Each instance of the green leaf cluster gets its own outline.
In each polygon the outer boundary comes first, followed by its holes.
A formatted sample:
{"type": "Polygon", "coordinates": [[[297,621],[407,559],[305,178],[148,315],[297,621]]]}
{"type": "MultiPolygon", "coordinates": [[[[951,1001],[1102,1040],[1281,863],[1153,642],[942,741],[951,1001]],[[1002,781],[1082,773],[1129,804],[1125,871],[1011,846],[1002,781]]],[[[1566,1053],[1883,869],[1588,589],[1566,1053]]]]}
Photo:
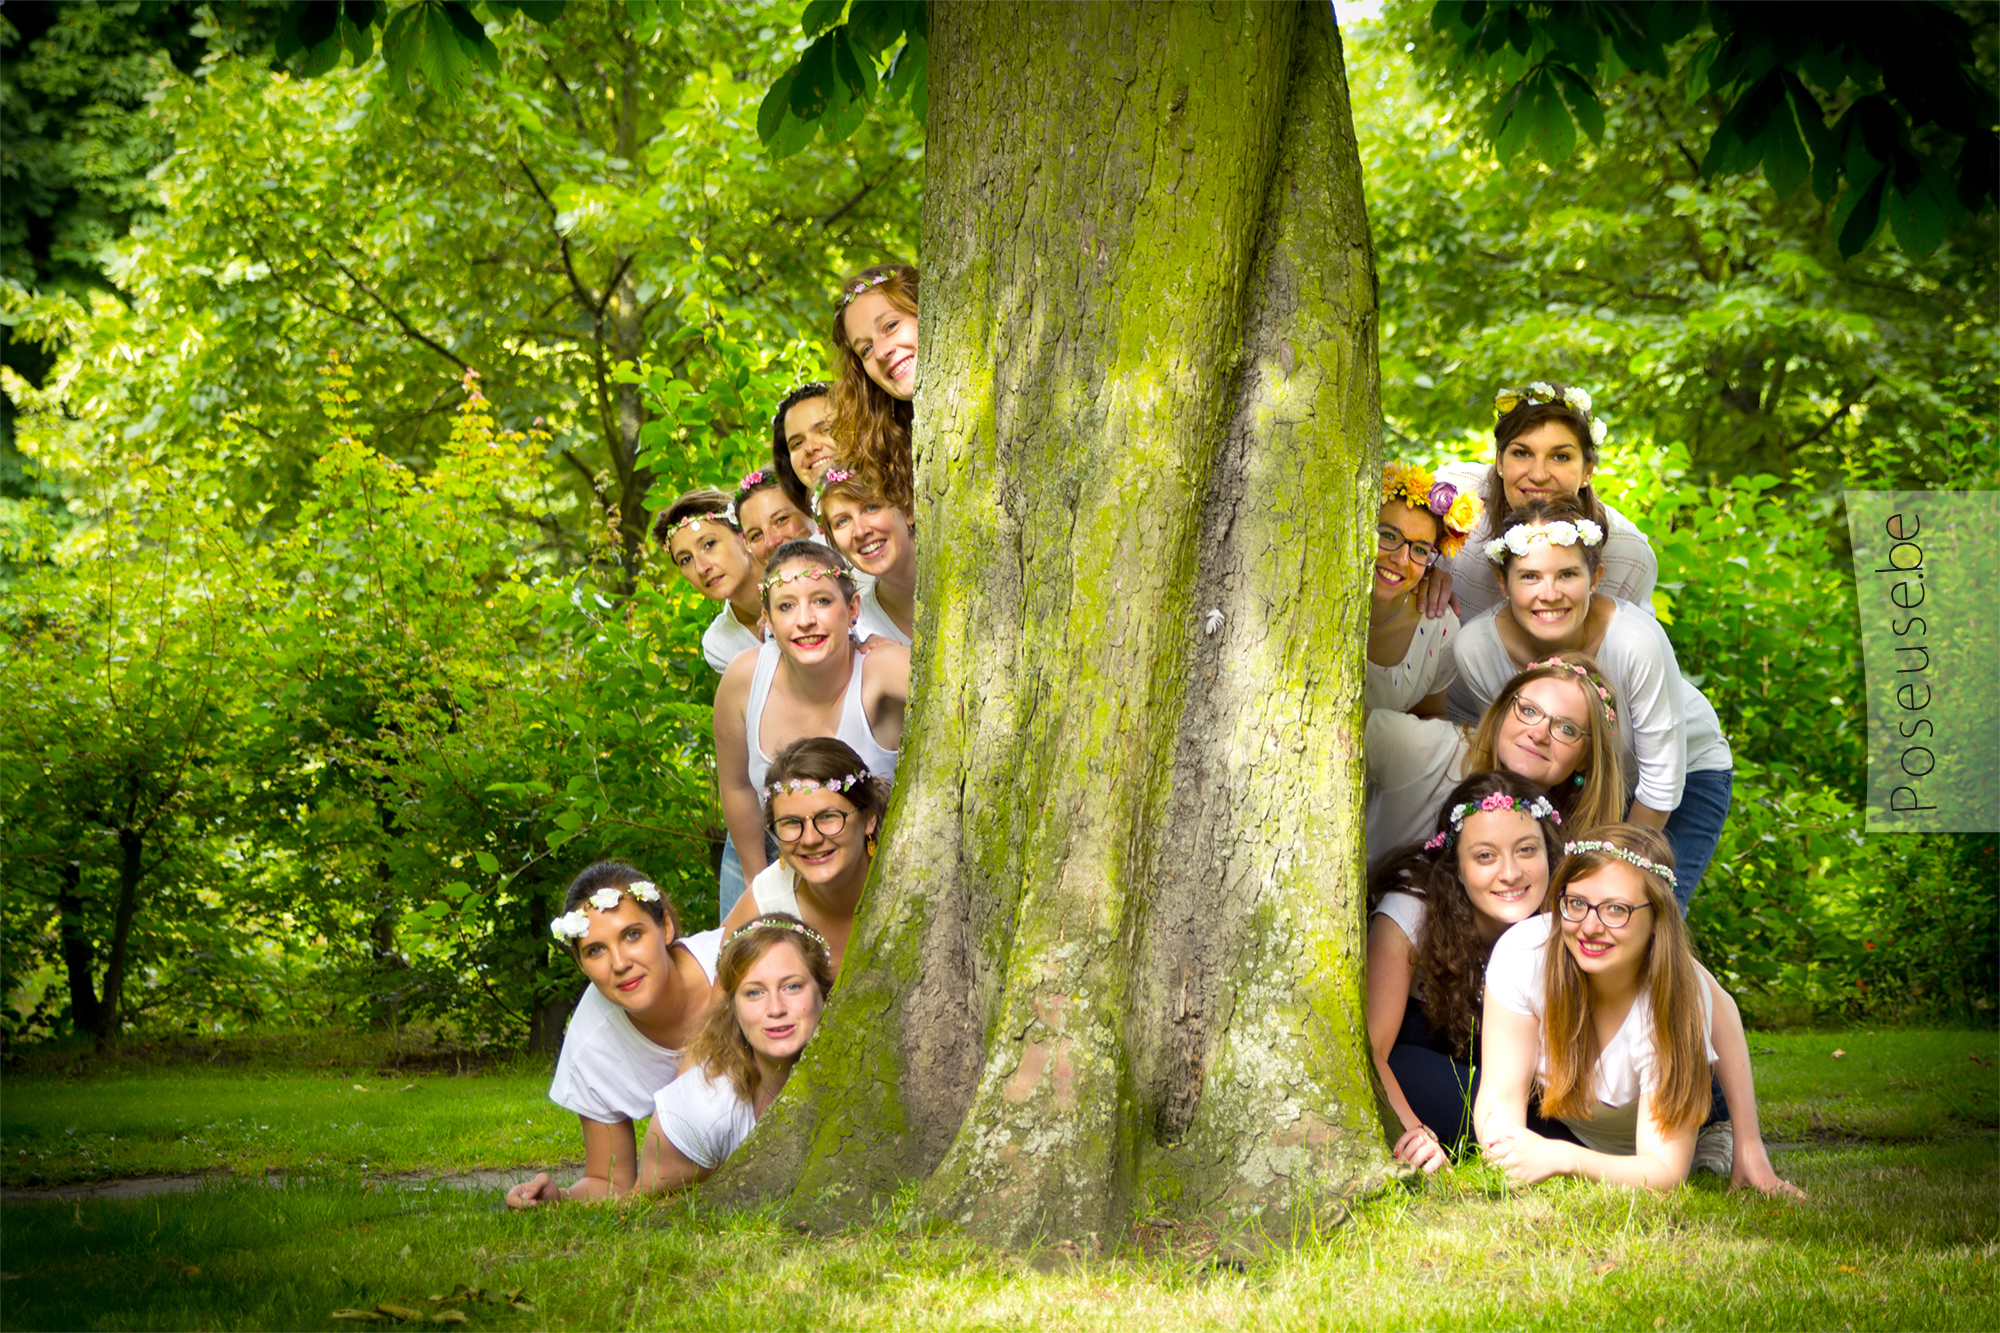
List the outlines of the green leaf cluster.
{"type": "Polygon", "coordinates": [[[757,121],[758,137],[777,159],[793,156],[818,139],[830,145],[848,139],[862,123],[878,92],[908,105],[912,117],[921,124],[927,112],[927,12],[925,0],[809,0],[799,20],[807,42],[797,61],[778,76],[762,99],[757,121]]]}
{"type": "Polygon", "coordinates": [[[2000,205],[2000,137],[1996,137],[1993,10],[1984,6],[1964,13],[1942,4],[1789,6],[1709,0],[1549,5],[1531,0],[1442,0],[1432,8],[1423,58],[1455,64],[1503,85],[1489,97],[1483,131],[1504,165],[1528,153],[1555,164],[1575,152],[1578,129],[1598,140],[1606,131],[1599,93],[1669,78],[1669,67],[1685,59],[1685,94],[1718,110],[1701,166],[1704,177],[1762,171],[1774,192],[1788,199],[1810,180],[1815,198],[1835,204],[1831,222],[1842,256],[1858,255],[1888,227],[1903,251],[1931,254],[1949,229],[2000,205]]]}

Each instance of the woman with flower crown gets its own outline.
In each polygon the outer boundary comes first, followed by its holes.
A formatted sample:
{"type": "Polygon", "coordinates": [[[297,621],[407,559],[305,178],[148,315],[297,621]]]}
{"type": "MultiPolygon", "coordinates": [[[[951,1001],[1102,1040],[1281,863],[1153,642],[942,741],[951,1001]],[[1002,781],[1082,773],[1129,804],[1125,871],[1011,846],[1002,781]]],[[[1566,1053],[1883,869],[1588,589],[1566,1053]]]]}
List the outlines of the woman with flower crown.
{"type": "Polygon", "coordinates": [[[809,381],[793,389],[779,403],[772,417],[772,469],[795,506],[803,512],[811,508],[812,491],[835,460],[839,449],[829,429],[832,418],[832,384],[822,381],[809,381]]]}
{"type": "Polygon", "coordinates": [[[827,427],[844,461],[874,474],[893,506],[914,513],[914,467],[911,449],[917,369],[919,272],[914,266],[891,264],[866,267],[841,284],[832,323],[832,342],[840,369],[833,393],[833,416],[827,427]]]}
{"type": "Polygon", "coordinates": [[[722,925],[726,933],[759,916],[784,912],[801,918],[825,940],[837,975],[872,863],[888,794],[888,781],[874,774],[850,746],[833,737],[814,737],[794,741],[780,751],[765,774],[763,786],[765,823],[776,839],[780,857],[758,875],[722,925]]]}
{"type": "Polygon", "coordinates": [[[1367,960],[1367,1024],[1376,1070],[1400,1129],[1392,1155],[1433,1173],[1470,1140],[1470,1114],[1479,1060],[1475,1032],[1485,957],[1504,931],[1541,910],[1552,868],[1563,850],[1560,816],[1536,786],[1505,772],[1480,772],[1457,785],[1435,813],[1435,834],[1420,847],[1410,845],[1386,860],[1371,878],[1367,960]]]}
{"type": "Polygon", "coordinates": [[[1712,858],[1731,803],[1733,758],[1712,705],[1681,676],[1673,647],[1657,621],[1643,609],[1598,591],[1604,578],[1599,556],[1605,533],[1571,496],[1532,502],[1506,516],[1486,554],[1501,570],[1508,601],[1465,625],[1459,638],[1458,669],[1467,688],[1483,707],[1519,669],[1558,650],[1589,652],[1622,706],[1621,735],[1633,797],[1625,821],[1663,829],[1681,870],[1675,891],[1683,913],[1712,858]]]}
{"type": "Polygon", "coordinates": [[[1433,581],[1432,570],[1442,558],[1461,547],[1480,512],[1477,497],[1431,477],[1423,468],[1390,464],[1384,468],[1383,500],[1378,512],[1377,553],[1373,569],[1366,678],[1366,706],[1442,718],[1445,704],[1444,691],[1455,677],[1450,641],[1460,628],[1457,617],[1449,612],[1432,618],[1422,614],[1422,590],[1433,581]]]}
{"type": "Polygon", "coordinates": [[[1510,929],[1494,945],[1487,963],[1481,1034],[1484,1068],[1473,1109],[1483,1155],[1521,1184],[1567,1175],[1665,1192],[1683,1182],[1692,1166],[1717,1167],[1722,1141],[1730,1141],[1735,1183],[1804,1197],[1772,1172],[1759,1132],[1746,1050],[1733,1004],[1694,957],[1676,901],[1673,854],[1656,830],[1615,823],[1571,843],[1548,888],[1554,909],[1510,929]],[[1734,1114],[1733,1135],[1714,1127],[1711,1065],[1720,1076],[1734,1114]],[[1568,1135],[1553,1135],[1530,1120],[1538,1099],[1539,1113],[1565,1125],[1568,1135]]]}
{"type": "Polygon", "coordinates": [[[716,693],[713,714],[719,785],[726,823],[751,882],[766,868],[762,800],[772,756],[794,741],[809,737],[835,737],[845,742],[874,776],[893,778],[909,685],[909,650],[892,643],[878,644],[863,656],[851,637],[858,609],[854,580],[833,551],[816,542],[794,541],[774,552],[762,587],[770,635],[756,654],[739,657],[724,674],[716,693]]]}
{"type": "Polygon", "coordinates": [[[655,1093],[673,1081],[710,1005],[722,932],[714,930],[683,938],[672,905],[654,884],[629,865],[607,861],[588,866],[570,885],[552,931],[591,982],[569,1020],[549,1099],[578,1114],[585,1142],[585,1174],[568,1187],[557,1187],[545,1172],[507,1191],[506,1203],[517,1210],[549,1202],[611,1197],[633,1189],[639,1168],[634,1122],[653,1113],[655,1093]]]}
{"type": "Polygon", "coordinates": [[[730,509],[749,549],[760,565],[765,564],[777,549],[789,541],[814,539],[819,535],[808,513],[793,500],[781,477],[772,469],[758,469],[741,478],[730,509]]]}
{"type": "Polygon", "coordinates": [[[1365,833],[1368,861],[1373,866],[1395,850],[1430,835],[1439,803],[1450,789],[1472,773],[1504,769],[1547,796],[1572,835],[1622,818],[1627,802],[1615,699],[1589,654],[1562,651],[1527,667],[1508,681],[1474,727],[1383,710],[1369,712],[1364,730],[1367,782],[1365,833]]]}
{"type": "Polygon", "coordinates": [[[701,638],[704,660],[719,673],[740,653],[754,650],[762,643],[764,623],[760,589],[763,572],[762,559],[752,553],[736,527],[730,497],[712,486],[685,492],[659,517],[654,529],[654,537],[679,575],[703,597],[723,604],[701,638]]]}
{"type": "Polygon", "coordinates": [[[828,539],[858,572],[871,580],[860,592],[856,632],[865,641],[877,637],[909,648],[914,642],[917,563],[913,521],[908,511],[889,501],[878,479],[864,470],[842,466],[826,470],[813,504],[828,539]]]}
{"type": "Polygon", "coordinates": [[[1438,469],[1439,480],[1482,494],[1483,512],[1463,546],[1443,561],[1441,588],[1457,598],[1459,614],[1466,621],[1503,600],[1502,588],[1481,553],[1501,516],[1531,500],[1566,494],[1577,497],[1586,512],[1606,533],[1600,560],[1606,572],[1604,592],[1651,612],[1658,563],[1645,535],[1626,517],[1597,499],[1591,482],[1607,432],[1595,415],[1591,396],[1580,388],[1552,381],[1536,381],[1522,387],[1501,389],[1496,396],[1495,460],[1492,464],[1457,463],[1438,469]]]}

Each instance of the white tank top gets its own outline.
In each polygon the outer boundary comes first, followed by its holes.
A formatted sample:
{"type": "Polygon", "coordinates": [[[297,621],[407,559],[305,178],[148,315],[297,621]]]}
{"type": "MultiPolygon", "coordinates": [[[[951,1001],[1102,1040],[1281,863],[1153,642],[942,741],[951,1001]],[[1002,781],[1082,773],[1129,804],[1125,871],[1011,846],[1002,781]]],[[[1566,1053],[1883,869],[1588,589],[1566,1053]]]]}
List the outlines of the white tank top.
{"type": "MultiPolygon", "coordinates": [[[[900,752],[882,748],[874,738],[863,704],[863,657],[854,653],[840,720],[835,736],[855,751],[871,774],[892,780],[900,752]]],[[[746,704],[745,731],[749,776],[753,787],[763,802],[765,781],[772,760],[761,748],[761,719],[782,652],[774,639],[766,639],[760,646],[751,690],[746,704]]]]}

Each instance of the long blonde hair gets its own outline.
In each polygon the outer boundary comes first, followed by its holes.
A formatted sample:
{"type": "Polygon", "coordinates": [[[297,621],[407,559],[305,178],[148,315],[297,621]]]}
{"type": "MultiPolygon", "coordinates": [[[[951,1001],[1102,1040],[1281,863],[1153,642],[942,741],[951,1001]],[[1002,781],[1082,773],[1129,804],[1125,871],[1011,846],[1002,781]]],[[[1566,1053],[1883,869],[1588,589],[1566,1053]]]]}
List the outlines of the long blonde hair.
{"type": "Polygon", "coordinates": [[[733,935],[720,951],[716,967],[717,993],[684,1055],[687,1067],[700,1067],[709,1078],[726,1077],[741,1100],[753,1104],[761,1083],[761,1074],[734,1007],[735,993],[749,970],[774,947],[784,942],[796,946],[824,1001],[834,983],[834,969],[826,945],[794,915],[773,912],[756,918],[733,935]]]}
{"type": "Polygon", "coordinates": [[[845,462],[858,465],[880,478],[885,498],[907,513],[914,514],[914,469],[912,455],[913,403],[893,397],[868,377],[861,359],[853,352],[844,324],[850,302],[844,298],[858,286],[881,293],[895,309],[915,319],[918,315],[919,271],[911,265],[870,265],[841,284],[842,299],[832,320],[832,340],[840,370],[832,395],[832,416],[827,428],[845,462]]]}
{"type": "MultiPolygon", "coordinates": [[[[1639,983],[1650,1001],[1657,1078],[1652,1093],[1652,1118],[1662,1135],[1701,1120],[1712,1103],[1704,983],[1670,885],[1663,876],[1635,866],[1655,921],[1639,983]]],[[[1543,1030],[1546,1071],[1541,1078],[1541,1114],[1570,1121],[1592,1119],[1597,1104],[1593,1089],[1597,1059],[1586,979],[1559,935],[1561,917],[1555,906],[1570,884],[1612,864],[1631,865],[1611,852],[1595,849],[1567,854],[1552,879],[1547,903],[1555,919],[1545,956],[1543,1030]]],[[[1675,860],[1666,839],[1656,831],[1639,825],[1616,823],[1593,829],[1590,837],[1670,868],[1675,860]]]]}
{"type": "Polygon", "coordinates": [[[1546,794],[1562,817],[1565,837],[1573,839],[1621,818],[1628,804],[1616,718],[1616,702],[1593,657],[1581,651],[1563,650],[1513,676],[1486,710],[1472,734],[1463,770],[1473,772],[1502,768],[1495,755],[1499,729],[1511,711],[1514,699],[1526,685],[1541,679],[1565,680],[1580,685],[1589,715],[1591,732],[1586,763],[1572,776],[1584,778],[1580,785],[1573,780],[1558,783],[1546,794]],[[1579,677],[1577,668],[1589,674],[1579,677]]]}

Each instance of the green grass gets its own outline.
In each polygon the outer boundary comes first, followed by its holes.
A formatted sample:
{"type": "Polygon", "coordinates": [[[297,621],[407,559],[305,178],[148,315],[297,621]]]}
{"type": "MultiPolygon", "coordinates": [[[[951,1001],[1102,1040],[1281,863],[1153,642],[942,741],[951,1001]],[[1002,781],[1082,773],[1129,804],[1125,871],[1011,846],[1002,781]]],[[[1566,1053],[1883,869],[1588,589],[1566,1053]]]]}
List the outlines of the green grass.
{"type": "MultiPolygon", "coordinates": [[[[1982,1328],[2000,1325],[2000,1153],[1994,1136],[1995,1034],[1883,1032],[1753,1037],[1780,1171],[1811,1193],[1804,1204],[1766,1200],[1705,1180],[1664,1198],[1568,1181],[1517,1192],[1479,1164],[1361,1204],[1344,1226],[1267,1249],[1242,1272],[1215,1263],[1217,1238],[1196,1228],[1146,1229],[1097,1262],[991,1251],[948,1238],[903,1235],[891,1219],[835,1237],[803,1237],[776,1214],[711,1215],[696,1202],[568,1207],[509,1215],[493,1194],[381,1186],[348,1166],[274,1184],[225,1178],[195,1193],[136,1200],[9,1201],[0,1216],[0,1322],[10,1329],[333,1328],[333,1311],[447,1295],[458,1285],[525,1292],[533,1310],[463,1302],[469,1328],[843,1328],[1138,1327],[1405,1328],[1982,1328]]],[[[572,1152],[573,1126],[543,1100],[538,1075],[516,1069],[464,1078],[419,1078],[417,1091],[345,1095],[373,1111],[381,1163],[399,1162],[426,1135],[505,1156],[509,1127],[480,1123],[510,1103],[552,1123],[555,1154],[572,1152]]],[[[237,1097],[225,1120],[280,1098],[340,1096],[329,1079],[255,1072],[193,1079],[130,1072],[70,1083],[7,1079],[3,1139],[14,1156],[15,1106],[116,1106],[145,1143],[143,1084],[168,1119],[202,1098],[237,1097]]],[[[287,1150],[306,1163],[339,1140],[301,1109],[287,1150]]]]}

